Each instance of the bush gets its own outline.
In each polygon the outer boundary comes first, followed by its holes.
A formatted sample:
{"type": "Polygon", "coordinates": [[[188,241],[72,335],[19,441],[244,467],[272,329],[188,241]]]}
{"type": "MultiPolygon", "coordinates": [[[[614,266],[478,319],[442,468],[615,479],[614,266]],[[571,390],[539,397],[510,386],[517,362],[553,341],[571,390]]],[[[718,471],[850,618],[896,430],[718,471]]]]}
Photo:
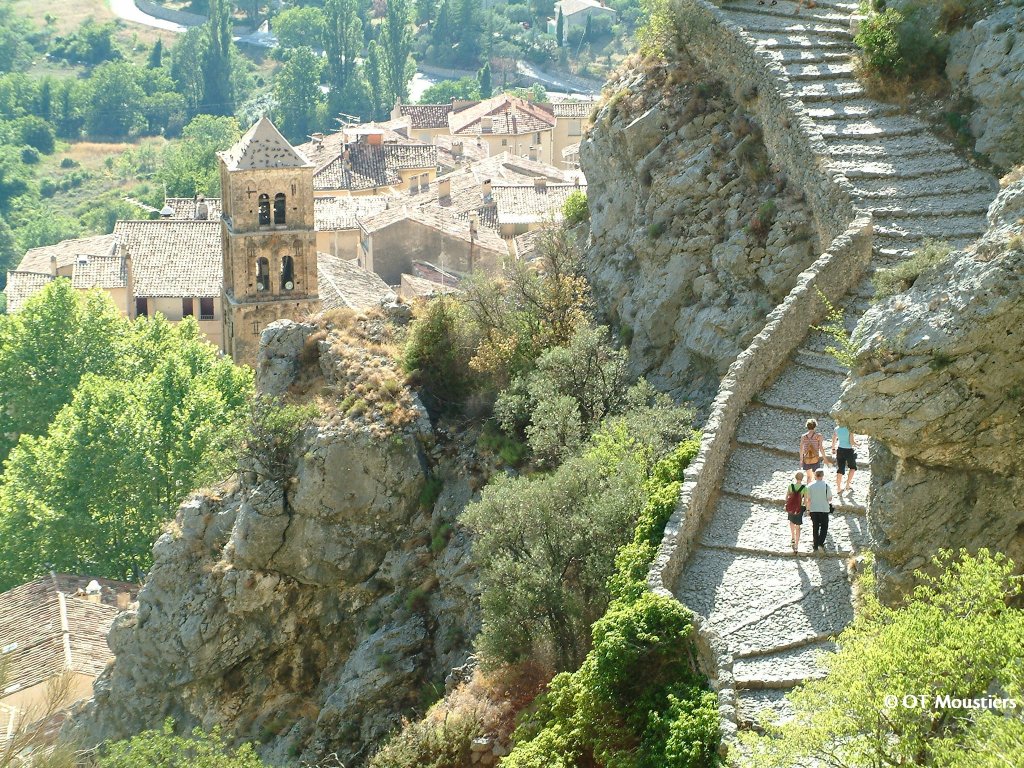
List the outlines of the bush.
{"type": "Polygon", "coordinates": [[[476,334],[464,307],[459,301],[445,297],[438,297],[426,304],[425,310],[412,325],[402,359],[402,367],[414,384],[421,388],[424,404],[432,415],[460,412],[466,399],[476,386],[477,380],[469,366],[476,344],[476,334]]]}
{"type": "Polygon", "coordinates": [[[943,552],[932,561],[931,574],[918,571],[919,585],[900,607],[885,607],[875,597],[870,563],[861,585],[862,602],[853,621],[838,638],[839,652],[823,657],[828,676],[805,684],[788,696],[795,716],[784,724],[767,724],[767,737],[746,736],[749,767],[764,768],[822,763],[860,768],[882,765],[911,765],[938,768],[993,768],[1018,764],[1024,749],[1024,724],[1018,710],[948,706],[941,698],[986,699],[991,696],[1019,699],[1024,691],[1024,673],[1019,656],[1024,645],[1024,612],[1018,607],[1023,587],[1013,563],[1002,555],[993,555],[983,549],[976,554],[943,552]],[[887,695],[924,697],[923,706],[886,702],[887,695]]]}
{"type": "Polygon", "coordinates": [[[937,74],[943,70],[948,46],[947,36],[936,27],[937,21],[934,13],[925,5],[912,5],[905,10],[889,9],[879,14],[870,16],[863,21],[854,42],[862,49],[861,59],[867,73],[885,78],[906,78],[915,79],[937,74]]]}
{"type": "Polygon", "coordinates": [[[775,200],[767,200],[760,205],[756,214],[752,217],[748,228],[750,232],[762,242],[766,239],[770,231],[777,212],[777,205],[775,200]]]}
{"type": "Polygon", "coordinates": [[[166,720],[161,730],[145,731],[129,739],[103,745],[95,768],[265,768],[265,764],[257,756],[251,744],[245,744],[236,749],[230,749],[217,727],[207,734],[197,727],[190,736],[174,736],[173,720],[166,720]]]}
{"type": "Polygon", "coordinates": [[[698,438],[685,441],[669,456],[656,464],[645,486],[647,501],[636,526],[632,542],[619,550],[612,586],[615,599],[604,616],[592,626],[593,647],[577,672],[559,674],[539,701],[535,712],[524,720],[515,735],[516,746],[502,764],[507,768],[544,768],[595,763],[620,768],[704,768],[718,765],[719,724],[717,698],[696,668],[690,614],[677,601],[649,593],[645,583],[647,570],[677,497],[683,471],[700,446],[698,438]]]}
{"type": "Polygon", "coordinates": [[[945,242],[927,239],[910,259],[894,267],[877,271],[873,279],[876,299],[881,299],[909,290],[921,275],[946,260],[951,252],[951,247],[945,242]]]}
{"type": "Polygon", "coordinates": [[[568,195],[563,205],[562,212],[566,224],[573,225],[589,220],[589,215],[588,201],[585,193],[580,190],[575,190],[568,195]]]}
{"type": "Polygon", "coordinates": [[[464,715],[448,717],[440,722],[425,720],[413,723],[405,722],[400,732],[389,740],[370,761],[369,768],[458,768],[469,764],[471,742],[480,732],[480,725],[475,718],[464,715]]]}
{"type": "Polygon", "coordinates": [[[42,118],[32,115],[27,115],[14,121],[13,126],[16,130],[21,143],[29,146],[44,154],[52,154],[55,147],[55,134],[53,126],[42,118]]]}
{"type": "Polygon", "coordinates": [[[255,472],[259,481],[271,480],[279,483],[291,476],[295,468],[293,449],[298,442],[305,428],[318,412],[315,405],[291,405],[271,396],[257,396],[252,398],[243,455],[251,470],[255,472]]]}

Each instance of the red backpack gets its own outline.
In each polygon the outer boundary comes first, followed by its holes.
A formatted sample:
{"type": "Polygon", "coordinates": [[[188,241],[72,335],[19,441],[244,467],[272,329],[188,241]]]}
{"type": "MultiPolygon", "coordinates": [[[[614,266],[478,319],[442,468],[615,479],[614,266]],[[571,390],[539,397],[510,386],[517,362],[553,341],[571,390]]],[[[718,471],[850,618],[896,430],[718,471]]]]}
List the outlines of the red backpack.
{"type": "Polygon", "coordinates": [[[789,514],[795,514],[800,513],[802,496],[802,491],[805,486],[801,486],[798,490],[795,484],[790,483],[785,502],[785,511],[789,514]]]}

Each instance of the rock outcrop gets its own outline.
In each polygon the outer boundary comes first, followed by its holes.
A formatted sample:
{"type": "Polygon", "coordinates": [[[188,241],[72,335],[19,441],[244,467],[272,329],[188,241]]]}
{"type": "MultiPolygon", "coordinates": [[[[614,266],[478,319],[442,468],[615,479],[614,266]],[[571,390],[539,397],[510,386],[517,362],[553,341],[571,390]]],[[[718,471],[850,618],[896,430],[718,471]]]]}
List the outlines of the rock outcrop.
{"type": "Polygon", "coordinates": [[[613,94],[597,114],[594,127],[581,146],[581,161],[588,178],[591,216],[587,269],[601,307],[621,329],[635,368],[659,388],[698,403],[707,403],[729,365],[764,325],[765,318],[795,284],[797,276],[819,253],[815,230],[800,194],[769,161],[757,123],[729,98],[727,90],[693,64],[680,61],[665,67],[627,70],[606,87],[613,94]]]}
{"type": "Polygon", "coordinates": [[[181,729],[219,724],[239,739],[256,740],[269,763],[289,766],[335,752],[345,765],[358,766],[430,684],[440,685],[450,668],[466,662],[469,641],[478,629],[468,541],[449,524],[472,496],[468,475],[454,461],[444,468],[427,414],[384,356],[373,351],[387,325],[380,319],[347,317],[334,329],[281,321],[264,332],[258,375],[260,391],[327,402],[293,443],[275,431],[252,440],[237,480],[189,499],[154,548],[155,562],[134,608],[118,617],[107,640],[116,658],[95,684],[95,700],[79,719],[79,734],[89,741],[125,737],[173,717],[181,729]],[[440,493],[423,490],[440,472],[450,477],[440,493]]]}
{"type": "Polygon", "coordinates": [[[860,369],[848,381],[836,410],[838,416],[877,441],[872,453],[872,499],[868,521],[876,548],[880,582],[890,600],[910,587],[912,570],[925,565],[939,548],[990,547],[1024,563],[1024,423],[1024,180],[1006,186],[989,209],[989,230],[974,248],[952,254],[946,263],[921,275],[907,292],[878,303],[864,316],[858,330],[865,340],[859,354],[860,369]]]}
{"type": "Polygon", "coordinates": [[[970,118],[970,131],[976,139],[975,151],[987,155],[996,165],[1005,169],[1024,161],[1024,3],[1016,0],[1014,6],[1004,7],[967,29],[963,29],[953,37],[945,73],[955,88],[969,96],[975,105],[970,118]]]}

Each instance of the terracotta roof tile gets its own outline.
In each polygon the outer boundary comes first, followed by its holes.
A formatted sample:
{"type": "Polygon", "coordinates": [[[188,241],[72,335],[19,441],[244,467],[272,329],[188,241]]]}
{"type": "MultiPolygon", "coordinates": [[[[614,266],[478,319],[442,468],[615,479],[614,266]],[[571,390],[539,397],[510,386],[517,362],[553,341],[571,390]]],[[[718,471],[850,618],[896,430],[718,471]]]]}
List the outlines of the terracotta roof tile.
{"type": "Polygon", "coordinates": [[[175,211],[170,218],[192,220],[197,218],[199,202],[204,202],[206,206],[206,220],[219,220],[221,216],[221,198],[205,198],[201,201],[191,198],[167,198],[164,203],[169,206],[175,211]]]}
{"type": "Polygon", "coordinates": [[[121,256],[83,256],[77,259],[73,265],[72,282],[73,287],[77,289],[87,289],[95,287],[107,289],[112,288],[122,288],[126,286],[126,271],[124,267],[124,261],[121,256]]]}
{"type": "Polygon", "coordinates": [[[550,106],[536,103],[503,94],[461,111],[449,113],[449,128],[451,133],[472,135],[485,133],[499,135],[519,135],[551,129],[556,121],[550,106]],[[485,116],[491,119],[491,130],[484,132],[482,120],[485,116]]]}
{"type": "Polygon", "coordinates": [[[561,217],[561,211],[567,197],[573,192],[578,190],[586,192],[586,187],[572,184],[546,184],[542,186],[532,185],[492,185],[492,193],[497,209],[498,222],[502,224],[536,223],[549,218],[556,220],[561,217]]]}
{"type": "Polygon", "coordinates": [[[566,100],[552,103],[554,116],[557,118],[574,118],[583,119],[588,118],[597,103],[597,100],[566,100]]]}
{"type": "Polygon", "coordinates": [[[115,251],[115,236],[111,234],[65,240],[57,244],[30,249],[25,254],[18,266],[18,270],[43,273],[50,273],[51,256],[56,257],[58,268],[72,264],[78,255],[112,255],[115,251]]]}
{"type": "Polygon", "coordinates": [[[360,195],[352,196],[319,197],[314,199],[315,226],[318,231],[328,231],[357,228],[359,220],[376,214],[387,209],[391,204],[399,205],[399,199],[393,195],[360,195]]]}
{"type": "Polygon", "coordinates": [[[367,271],[355,263],[333,255],[321,252],[317,254],[319,295],[324,310],[340,307],[363,309],[378,305],[382,300],[395,295],[390,287],[375,273],[367,271]]]}
{"type": "Polygon", "coordinates": [[[43,289],[53,278],[49,272],[42,273],[41,272],[19,271],[8,272],[7,283],[4,292],[6,296],[6,312],[13,313],[20,311],[28,299],[37,292],[43,289]]]}
{"type": "Polygon", "coordinates": [[[215,297],[221,294],[223,282],[222,250],[219,221],[171,220],[117,221],[114,231],[123,250],[132,256],[134,295],[138,297],[215,297]]]}
{"type": "Polygon", "coordinates": [[[403,104],[399,106],[399,111],[402,116],[410,118],[410,125],[414,129],[448,128],[448,116],[452,111],[452,104],[448,104],[429,104],[409,105],[403,104]]]}

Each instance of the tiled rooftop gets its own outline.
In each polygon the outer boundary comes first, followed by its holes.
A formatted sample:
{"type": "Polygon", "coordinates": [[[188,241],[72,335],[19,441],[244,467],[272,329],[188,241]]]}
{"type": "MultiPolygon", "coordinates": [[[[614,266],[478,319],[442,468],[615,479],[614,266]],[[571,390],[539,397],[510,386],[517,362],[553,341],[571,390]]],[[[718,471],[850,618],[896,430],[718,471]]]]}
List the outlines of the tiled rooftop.
{"type": "Polygon", "coordinates": [[[476,247],[494,252],[503,256],[508,254],[507,244],[495,231],[484,226],[478,227],[476,234],[471,237],[468,216],[457,217],[432,208],[405,206],[392,208],[362,222],[362,226],[365,231],[372,234],[406,220],[444,233],[449,237],[467,242],[472,241],[476,247]]]}
{"type": "Polygon", "coordinates": [[[588,118],[597,103],[597,100],[566,100],[552,103],[554,116],[557,118],[574,118],[583,119],[588,118]]]}
{"type": "Polygon", "coordinates": [[[537,250],[538,243],[543,233],[543,229],[535,229],[517,236],[513,240],[513,249],[515,257],[521,261],[531,261],[539,257],[537,250]]]}
{"type": "Polygon", "coordinates": [[[219,220],[221,216],[221,198],[205,198],[201,201],[194,198],[167,198],[164,204],[170,206],[174,212],[170,218],[197,220],[197,211],[200,202],[205,202],[207,211],[206,218],[210,220],[219,220]]]}
{"type": "Polygon", "coordinates": [[[354,309],[365,309],[376,305],[386,298],[394,296],[393,291],[377,274],[364,269],[355,263],[333,255],[321,252],[317,254],[319,295],[324,310],[340,307],[346,307],[354,309]]]}
{"type": "Polygon", "coordinates": [[[26,301],[33,295],[44,288],[53,278],[49,271],[44,273],[25,271],[13,271],[8,273],[7,283],[4,292],[7,298],[6,311],[11,314],[20,311],[24,306],[26,301]]]}
{"type": "Polygon", "coordinates": [[[106,635],[113,620],[119,611],[116,602],[118,592],[128,592],[134,600],[139,586],[100,579],[102,602],[97,604],[73,595],[84,591],[91,578],[65,575],[49,575],[0,594],[0,648],[6,668],[5,677],[6,693],[13,693],[45,681],[66,669],[94,676],[99,674],[112,654],[106,643],[106,635]],[[66,632],[68,644],[63,643],[66,632]]]}
{"type": "Polygon", "coordinates": [[[31,249],[27,251],[18,266],[18,270],[32,272],[49,273],[51,265],[51,256],[55,256],[58,268],[72,264],[78,255],[112,255],[115,251],[115,238],[112,234],[65,240],[56,244],[31,249]]]}
{"type": "Polygon", "coordinates": [[[409,105],[403,104],[399,106],[399,111],[402,116],[410,118],[410,125],[414,129],[448,128],[448,116],[452,109],[452,104],[448,104],[431,104],[409,105]]]}
{"type": "Polygon", "coordinates": [[[477,134],[519,135],[551,129],[554,125],[555,120],[551,107],[503,94],[461,111],[449,113],[449,129],[452,134],[479,135],[477,134]],[[483,117],[491,117],[491,131],[484,131],[482,121],[483,117]]]}
{"type": "Polygon", "coordinates": [[[248,130],[234,147],[217,155],[223,159],[229,170],[244,170],[274,168],[298,168],[311,166],[310,161],[288,142],[268,118],[264,116],[248,130]]]}
{"type": "Polygon", "coordinates": [[[73,265],[72,280],[72,286],[77,289],[102,288],[122,288],[126,286],[126,273],[123,260],[119,255],[103,256],[80,256],[73,265]]]}
{"type": "Polygon", "coordinates": [[[593,9],[603,9],[611,13],[615,13],[613,9],[609,8],[603,3],[598,0],[560,0],[555,6],[555,17],[560,7],[564,16],[568,17],[586,10],[593,9]]]}
{"type": "Polygon", "coordinates": [[[400,204],[400,199],[393,195],[365,195],[351,196],[344,195],[331,197],[317,197],[314,201],[316,231],[329,231],[358,228],[358,220],[377,214],[392,205],[400,204]]]}
{"type": "Polygon", "coordinates": [[[497,210],[499,224],[534,223],[550,218],[554,220],[560,218],[562,208],[567,197],[574,191],[579,190],[586,193],[586,187],[572,184],[547,184],[540,186],[532,185],[492,185],[492,194],[497,210]]]}
{"type": "Polygon", "coordinates": [[[215,297],[221,294],[223,279],[222,250],[219,221],[170,220],[117,221],[114,231],[124,252],[130,253],[132,260],[135,297],[215,297]]]}

